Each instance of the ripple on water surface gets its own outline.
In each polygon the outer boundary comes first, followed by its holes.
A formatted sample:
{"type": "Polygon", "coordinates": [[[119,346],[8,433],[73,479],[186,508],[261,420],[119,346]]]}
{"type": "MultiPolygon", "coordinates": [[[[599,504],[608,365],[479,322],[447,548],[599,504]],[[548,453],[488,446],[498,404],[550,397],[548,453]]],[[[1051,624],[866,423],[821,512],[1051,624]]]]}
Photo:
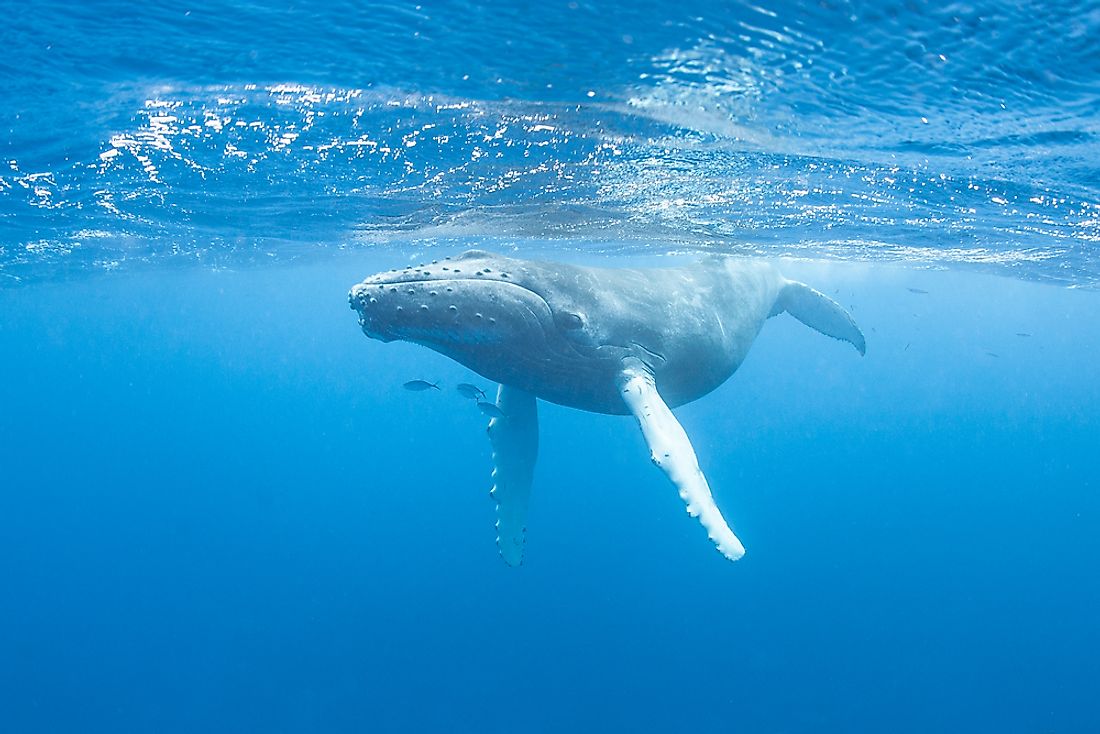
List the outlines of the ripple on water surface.
{"type": "Polygon", "coordinates": [[[18,94],[2,115],[10,134],[0,185],[0,281],[146,262],[196,261],[215,264],[292,257],[325,248],[490,238],[553,238],[581,248],[619,241],[624,249],[660,248],[979,264],[1029,277],[1087,284],[1097,281],[1096,245],[1100,238],[1100,61],[1088,44],[1100,29],[1100,17],[1078,2],[1047,6],[1040,15],[994,3],[915,8],[899,3],[798,7],[632,4],[610,14],[576,4],[497,12],[469,4],[409,11],[385,5],[366,10],[340,4],[307,13],[218,4],[195,12],[167,7],[122,15],[45,6],[34,13],[16,11],[4,35],[12,50],[2,67],[18,94]],[[262,22],[265,35],[232,33],[262,22]],[[109,49],[94,41],[108,31],[115,40],[109,49]]]}

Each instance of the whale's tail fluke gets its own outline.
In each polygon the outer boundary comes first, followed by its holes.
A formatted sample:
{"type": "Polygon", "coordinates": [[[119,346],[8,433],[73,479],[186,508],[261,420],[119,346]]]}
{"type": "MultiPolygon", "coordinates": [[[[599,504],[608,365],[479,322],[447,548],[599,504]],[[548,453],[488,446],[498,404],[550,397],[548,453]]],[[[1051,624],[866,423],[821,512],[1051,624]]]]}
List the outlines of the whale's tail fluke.
{"type": "Polygon", "coordinates": [[[838,304],[820,292],[809,286],[800,282],[787,280],[781,288],[771,315],[775,315],[785,311],[806,325],[828,336],[851,343],[861,355],[865,355],[866,343],[864,335],[849,313],[838,304]]]}

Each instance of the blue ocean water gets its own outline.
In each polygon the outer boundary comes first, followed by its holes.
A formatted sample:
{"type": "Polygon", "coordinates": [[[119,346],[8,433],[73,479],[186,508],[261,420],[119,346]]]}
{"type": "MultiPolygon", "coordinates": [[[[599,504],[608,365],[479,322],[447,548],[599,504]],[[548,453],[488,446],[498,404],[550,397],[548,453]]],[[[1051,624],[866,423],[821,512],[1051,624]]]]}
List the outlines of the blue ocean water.
{"type": "Polygon", "coordinates": [[[1100,7],[1095,3],[679,3],[327,4],[53,2],[3,5],[0,117],[0,732],[187,732],[424,731],[1099,732],[1100,390],[1100,258],[1100,7]],[[634,421],[540,405],[541,441],[524,567],[506,568],[495,550],[485,417],[454,392],[405,392],[404,380],[485,381],[416,345],[367,341],[347,307],[347,289],[368,274],[474,248],[603,266],[681,263],[706,252],[765,257],[844,304],[868,336],[866,358],[784,316],[769,320],[740,371],[712,395],[678,409],[718,501],[749,550],[735,565],[718,556],[649,456],[634,421]]]}

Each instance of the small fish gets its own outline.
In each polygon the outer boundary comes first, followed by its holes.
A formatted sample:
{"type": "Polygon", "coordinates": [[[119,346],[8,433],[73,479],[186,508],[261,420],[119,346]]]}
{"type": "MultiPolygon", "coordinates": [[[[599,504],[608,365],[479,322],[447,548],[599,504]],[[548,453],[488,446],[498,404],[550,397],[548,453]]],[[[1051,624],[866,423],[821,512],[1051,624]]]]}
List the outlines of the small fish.
{"type": "Polygon", "coordinates": [[[907,290],[912,293],[925,295],[929,293],[927,290],[916,288],[909,287],[907,290]]]}
{"type": "Polygon", "coordinates": [[[416,392],[424,391],[430,389],[440,390],[438,383],[430,383],[424,380],[419,379],[406,382],[402,385],[405,389],[416,392]]]}
{"type": "Polygon", "coordinates": [[[1022,337],[1031,337],[1030,333],[1021,332],[1017,332],[1015,336],[1022,337]]]}
{"type": "Polygon", "coordinates": [[[478,400],[477,407],[486,415],[490,416],[492,418],[504,418],[505,414],[501,411],[499,407],[493,403],[478,400]]]}
{"type": "Polygon", "coordinates": [[[461,383],[456,386],[456,390],[464,397],[479,401],[484,400],[486,393],[475,385],[465,383],[461,383]]]}
{"type": "Polygon", "coordinates": [[[1000,355],[996,353],[990,351],[986,351],[986,355],[990,356],[988,357],[998,358],[1001,356],[1000,355]]]}

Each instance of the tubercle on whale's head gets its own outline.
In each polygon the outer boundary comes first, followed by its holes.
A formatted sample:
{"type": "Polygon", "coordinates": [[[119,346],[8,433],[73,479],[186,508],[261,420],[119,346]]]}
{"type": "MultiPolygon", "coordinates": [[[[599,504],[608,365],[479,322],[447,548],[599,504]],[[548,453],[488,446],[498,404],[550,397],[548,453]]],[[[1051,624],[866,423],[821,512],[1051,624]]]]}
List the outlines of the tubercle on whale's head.
{"type": "Polygon", "coordinates": [[[483,374],[500,369],[530,370],[576,356],[576,344],[563,335],[576,331],[578,315],[554,310],[534,284],[537,274],[528,271],[529,263],[473,250],[460,256],[372,275],[351,289],[348,304],[358,313],[360,325],[367,336],[383,341],[403,340],[420,344],[450,357],[483,374]]]}
{"type": "Polygon", "coordinates": [[[366,278],[360,285],[395,285],[448,280],[484,280],[509,281],[515,276],[510,272],[522,267],[524,262],[478,250],[472,250],[454,257],[447,257],[427,263],[377,273],[366,278]]]}

